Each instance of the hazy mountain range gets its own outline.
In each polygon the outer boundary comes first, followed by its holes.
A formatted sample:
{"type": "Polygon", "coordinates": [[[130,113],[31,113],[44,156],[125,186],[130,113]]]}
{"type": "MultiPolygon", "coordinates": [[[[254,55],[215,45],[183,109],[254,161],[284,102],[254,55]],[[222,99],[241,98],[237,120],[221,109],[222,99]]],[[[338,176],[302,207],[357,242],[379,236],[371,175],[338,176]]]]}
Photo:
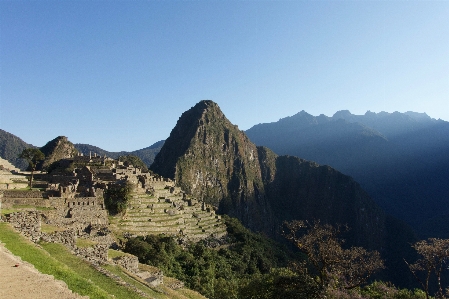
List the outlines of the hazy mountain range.
{"type": "Polygon", "coordinates": [[[379,204],[388,212],[409,223],[423,236],[449,237],[449,195],[449,123],[442,120],[435,120],[424,114],[411,112],[403,113],[376,113],[368,112],[364,115],[354,115],[347,111],[340,111],[329,117],[323,115],[314,116],[302,111],[297,114],[272,123],[259,124],[246,131],[250,139],[258,145],[263,145],[282,155],[293,155],[325,165],[329,165],[354,178],[371,196],[379,204]]]}

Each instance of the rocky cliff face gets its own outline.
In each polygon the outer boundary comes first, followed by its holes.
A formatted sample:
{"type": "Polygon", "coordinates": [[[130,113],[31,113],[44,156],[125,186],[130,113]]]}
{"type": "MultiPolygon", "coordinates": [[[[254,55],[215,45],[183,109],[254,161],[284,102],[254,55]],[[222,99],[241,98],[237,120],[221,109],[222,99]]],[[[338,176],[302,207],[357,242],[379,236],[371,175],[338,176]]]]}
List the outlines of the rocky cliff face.
{"type": "Polygon", "coordinates": [[[40,149],[45,155],[45,159],[39,166],[38,164],[38,169],[47,170],[50,165],[55,162],[65,159],[73,158],[77,153],[77,151],[72,143],[64,136],[60,136],[50,141],[40,149]]]}
{"type": "Polygon", "coordinates": [[[262,232],[273,237],[280,237],[282,221],[297,219],[319,219],[324,222],[346,224],[352,228],[348,238],[352,244],[362,245],[369,248],[378,248],[382,247],[385,230],[385,215],[373,202],[354,180],[327,166],[323,166],[294,157],[278,156],[267,148],[254,146],[245,134],[227,120],[216,103],[209,101],[203,101],[182,114],[151,167],[154,172],[175,179],[177,184],[189,193],[214,205],[222,212],[239,218],[245,225],[254,230],[262,232]]]}
{"type": "Polygon", "coordinates": [[[183,113],[155,160],[150,169],[159,174],[176,180],[177,185],[187,192],[217,207],[222,212],[238,218],[252,229],[270,231],[273,225],[271,210],[265,196],[264,185],[258,155],[258,149],[245,135],[224,116],[217,104],[211,101],[202,101],[187,111],[183,113]]]}

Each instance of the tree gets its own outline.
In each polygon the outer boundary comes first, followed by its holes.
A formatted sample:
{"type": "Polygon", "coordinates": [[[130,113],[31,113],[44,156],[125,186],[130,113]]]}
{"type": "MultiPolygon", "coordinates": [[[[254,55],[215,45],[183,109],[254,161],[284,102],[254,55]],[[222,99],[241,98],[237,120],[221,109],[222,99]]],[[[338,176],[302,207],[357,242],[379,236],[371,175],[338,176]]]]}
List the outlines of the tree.
{"type": "MultiPolygon", "coordinates": [[[[352,247],[346,250],[342,246],[345,241],[339,238],[341,231],[341,226],[334,227],[328,224],[321,224],[318,220],[312,224],[306,221],[293,221],[284,223],[289,231],[284,233],[285,237],[296,245],[307,257],[307,262],[311,269],[315,274],[314,282],[322,289],[335,288],[352,289],[366,283],[371,275],[377,271],[385,267],[378,251],[368,251],[361,247],[352,247]]],[[[296,267],[298,272],[300,267],[296,267]]]]}
{"type": "Polygon", "coordinates": [[[120,156],[118,159],[119,161],[124,163],[125,166],[134,165],[132,166],[140,168],[142,172],[147,172],[149,171],[147,166],[146,165],[139,157],[132,155],[127,155],[125,156],[120,156]]]}
{"type": "Polygon", "coordinates": [[[135,186],[129,181],[120,181],[117,183],[110,183],[104,193],[104,199],[106,207],[111,215],[115,215],[119,213],[123,213],[127,209],[128,203],[130,199],[135,186]]]}
{"type": "Polygon", "coordinates": [[[421,240],[412,245],[412,246],[422,258],[417,260],[414,264],[410,264],[405,260],[410,270],[425,292],[427,299],[430,298],[429,283],[433,273],[436,277],[438,289],[436,295],[437,298],[444,298],[441,277],[443,270],[447,268],[445,266],[449,259],[449,239],[430,238],[427,240],[421,240]],[[416,273],[420,271],[424,272],[424,278],[421,277],[416,273]]]}
{"type": "Polygon", "coordinates": [[[44,160],[45,156],[39,149],[35,148],[25,148],[19,156],[19,158],[25,159],[28,162],[31,173],[30,181],[29,185],[30,189],[32,188],[32,184],[34,173],[36,169],[37,165],[40,161],[44,160]]]}

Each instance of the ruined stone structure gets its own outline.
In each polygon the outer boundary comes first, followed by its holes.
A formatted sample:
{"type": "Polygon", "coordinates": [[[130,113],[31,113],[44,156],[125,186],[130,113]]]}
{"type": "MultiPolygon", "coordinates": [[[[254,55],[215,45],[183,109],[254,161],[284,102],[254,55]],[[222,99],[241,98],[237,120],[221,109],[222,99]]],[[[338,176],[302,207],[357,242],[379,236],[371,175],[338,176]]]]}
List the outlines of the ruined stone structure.
{"type": "MultiPolygon", "coordinates": [[[[113,259],[115,264],[119,265],[127,271],[137,276],[151,286],[156,286],[163,283],[163,273],[160,269],[156,268],[152,269],[154,271],[147,271],[149,270],[143,271],[139,268],[139,262],[137,257],[133,255],[127,254],[113,259]]],[[[146,268],[152,268],[151,266],[146,268]]]]}
{"type": "Polygon", "coordinates": [[[14,166],[8,161],[0,158],[0,190],[19,189],[26,188],[28,185],[28,179],[23,175],[19,174],[20,170],[14,166]]]}
{"type": "MultiPolygon", "coordinates": [[[[129,236],[137,235],[160,234],[172,235],[182,242],[197,241],[208,238],[220,239],[226,235],[226,227],[212,207],[187,195],[170,179],[148,173],[142,173],[140,169],[130,165],[126,166],[121,163],[105,157],[79,155],[73,157],[74,165],[82,165],[70,171],[55,171],[49,174],[44,173],[36,175],[35,179],[45,186],[44,190],[4,190],[0,193],[3,208],[19,211],[8,214],[5,219],[11,223],[14,228],[36,243],[40,240],[64,244],[75,254],[97,266],[108,262],[108,249],[118,248],[111,230],[129,236]],[[111,226],[108,219],[108,213],[105,207],[104,196],[108,188],[114,188],[129,181],[134,187],[126,211],[117,217],[119,222],[111,226]],[[88,246],[76,246],[79,240],[87,240],[88,246]]],[[[155,286],[163,282],[163,273],[159,270],[141,270],[136,257],[129,254],[112,260],[131,274],[150,286],[155,286]]],[[[173,288],[178,288],[184,285],[180,282],[173,284],[173,288]]],[[[64,167],[71,164],[66,161],[62,161],[64,167]]]]}

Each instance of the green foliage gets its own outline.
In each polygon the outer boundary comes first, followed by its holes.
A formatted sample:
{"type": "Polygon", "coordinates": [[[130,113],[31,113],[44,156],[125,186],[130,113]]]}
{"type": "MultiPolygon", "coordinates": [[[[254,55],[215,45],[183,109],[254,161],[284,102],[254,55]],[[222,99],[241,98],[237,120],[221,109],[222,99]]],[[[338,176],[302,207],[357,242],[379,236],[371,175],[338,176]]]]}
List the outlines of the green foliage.
{"type": "Polygon", "coordinates": [[[121,213],[122,213],[126,210],[128,202],[131,196],[132,190],[133,192],[134,187],[132,183],[128,181],[124,182],[120,182],[115,184],[109,184],[108,188],[104,191],[104,197],[105,205],[111,215],[115,215],[121,213]]]}
{"type": "Polygon", "coordinates": [[[360,294],[361,294],[363,298],[376,299],[423,299],[427,297],[424,292],[418,289],[413,291],[405,289],[398,289],[391,284],[383,282],[374,282],[371,284],[366,286],[360,290],[360,294]]]}
{"type": "Polygon", "coordinates": [[[139,157],[132,155],[125,155],[127,156],[122,156],[118,157],[119,162],[123,162],[125,166],[134,165],[132,166],[136,167],[140,168],[142,172],[148,172],[148,168],[145,164],[139,157]]]}
{"type": "Polygon", "coordinates": [[[130,238],[125,245],[125,251],[138,256],[140,261],[162,269],[166,275],[175,277],[185,282],[188,287],[197,291],[209,298],[241,298],[239,292],[255,277],[260,277],[269,273],[272,268],[286,266],[288,261],[293,255],[288,256],[282,246],[260,235],[251,232],[245,228],[235,219],[224,217],[228,228],[229,239],[232,244],[224,248],[216,249],[207,248],[206,242],[190,244],[184,248],[177,244],[173,237],[150,235],[145,237],[130,238]]]}
{"type": "Polygon", "coordinates": [[[242,287],[240,291],[240,298],[245,299],[276,299],[317,298],[323,298],[322,293],[310,276],[304,275],[301,273],[296,273],[287,268],[277,268],[271,270],[269,273],[255,276],[252,279],[247,285],[242,287]]]}
{"type": "Polygon", "coordinates": [[[29,166],[29,169],[32,171],[36,170],[36,166],[38,162],[42,161],[45,157],[44,153],[42,153],[39,149],[35,148],[27,148],[23,150],[19,156],[19,158],[24,159],[28,162],[29,166]]]}

